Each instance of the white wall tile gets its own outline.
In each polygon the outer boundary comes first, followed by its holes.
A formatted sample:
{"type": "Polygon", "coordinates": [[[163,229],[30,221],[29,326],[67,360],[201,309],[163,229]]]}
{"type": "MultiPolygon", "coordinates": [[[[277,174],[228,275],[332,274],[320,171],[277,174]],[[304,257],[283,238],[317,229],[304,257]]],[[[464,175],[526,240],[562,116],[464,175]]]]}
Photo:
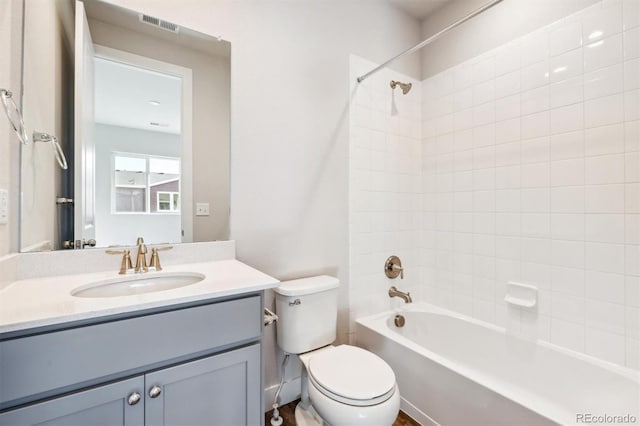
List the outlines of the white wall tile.
{"type": "Polygon", "coordinates": [[[479,105],[491,101],[495,99],[495,82],[492,78],[490,80],[479,83],[473,86],[473,105],[479,105]]]}
{"type": "Polygon", "coordinates": [[[640,151],[636,152],[632,152],[625,154],[625,182],[636,182],[640,181],[640,151]]]}
{"type": "Polygon", "coordinates": [[[503,75],[496,77],[495,82],[495,95],[496,99],[511,95],[516,94],[520,92],[520,72],[519,67],[517,70],[509,72],[503,75]]]}
{"type": "Polygon", "coordinates": [[[640,213],[640,183],[629,183],[625,185],[625,208],[624,206],[625,213],[640,213]]]}
{"type": "MultiPolygon", "coordinates": [[[[585,44],[583,49],[584,55],[584,72],[590,72],[602,68],[614,65],[623,61],[623,38],[621,34],[618,34],[605,39],[585,44]]],[[[624,57],[624,59],[631,59],[632,56],[628,57],[624,57]]],[[[634,55],[631,51],[628,55],[634,55]]]]}
{"type": "Polygon", "coordinates": [[[624,117],[625,121],[631,121],[640,119],[640,89],[635,90],[624,92],[624,117]]]}
{"type": "Polygon", "coordinates": [[[550,145],[549,137],[545,136],[545,137],[536,138],[523,140],[520,145],[521,147],[521,154],[520,156],[522,164],[549,162],[549,143],[550,145]]]}
{"type": "Polygon", "coordinates": [[[625,216],[621,214],[586,214],[585,231],[585,240],[589,241],[598,242],[617,243],[621,244],[625,243],[625,216]]]}
{"type": "MultiPolygon", "coordinates": [[[[550,192],[551,200],[551,212],[558,213],[583,213],[585,210],[585,189],[582,185],[575,187],[565,187],[551,188],[550,192]]],[[[602,205],[602,200],[592,208],[596,209],[602,205]]],[[[624,205],[624,193],[623,191],[621,200],[624,205]]],[[[606,194],[602,194],[600,198],[606,198],[606,194]]]]}
{"type": "Polygon", "coordinates": [[[522,139],[528,139],[549,135],[550,122],[549,113],[548,111],[541,112],[521,117],[521,124],[520,135],[522,139]]]}
{"type": "Polygon", "coordinates": [[[521,113],[521,101],[520,94],[514,94],[516,95],[507,96],[503,98],[496,100],[495,105],[495,120],[500,121],[509,119],[519,117],[521,113]]]}
{"type": "Polygon", "coordinates": [[[584,156],[585,152],[584,131],[581,130],[577,131],[557,134],[550,136],[550,160],[557,160],[577,158],[581,158],[584,156]]]}
{"type": "Polygon", "coordinates": [[[624,32],[624,59],[628,60],[640,57],[640,26],[635,28],[624,32]]]}
{"type": "Polygon", "coordinates": [[[585,294],[585,271],[582,269],[571,268],[560,266],[553,266],[551,269],[551,284],[553,292],[557,292],[575,296],[579,296],[583,297],[585,294]]]}
{"type": "Polygon", "coordinates": [[[583,50],[579,48],[551,58],[549,64],[549,82],[554,83],[584,74],[583,73],[583,50]]]}
{"type": "Polygon", "coordinates": [[[575,240],[577,241],[584,240],[585,228],[585,215],[581,213],[554,213],[550,215],[551,221],[551,236],[553,239],[570,240],[575,240]]]}
{"type": "Polygon", "coordinates": [[[550,92],[549,104],[550,108],[555,108],[581,102],[584,100],[583,76],[580,75],[575,77],[563,80],[559,82],[550,85],[550,92]]]}
{"type": "Polygon", "coordinates": [[[583,268],[585,263],[585,247],[584,243],[579,241],[559,240],[551,240],[551,263],[554,265],[572,268],[583,268]]]}
{"type": "Polygon", "coordinates": [[[625,187],[621,184],[613,184],[611,185],[602,185],[586,186],[584,190],[586,195],[584,199],[585,203],[585,211],[588,213],[625,213],[625,187]]]}
{"type": "Polygon", "coordinates": [[[640,245],[635,245],[627,244],[624,251],[625,255],[624,261],[625,265],[625,269],[624,270],[625,274],[630,275],[636,276],[640,275],[640,245]]]}
{"type": "Polygon", "coordinates": [[[585,154],[588,156],[594,156],[608,154],[624,153],[625,149],[625,142],[624,126],[622,122],[614,125],[602,126],[585,130],[585,154]]]}
{"type": "MultiPolygon", "coordinates": [[[[522,212],[528,212],[532,213],[539,212],[550,212],[550,192],[549,188],[532,188],[530,189],[515,190],[519,196],[519,200],[522,212]]],[[[497,199],[497,210],[499,205],[500,205],[497,199]]]]}
{"type": "MultiPolygon", "coordinates": [[[[544,86],[526,91],[521,94],[521,106],[520,110],[522,115],[527,115],[542,111],[549,110],[549,86],[544,86]]],[[[504,117],[504,119],[511,118],[513,117],[504,117]]]]}
{"type": "Polygon", "coordinates": [[[612,3],[595,8],[584,14],[582,18],[582,28],[583,32],[582,37],[585,44],[591,43],[621,32],[622,30],[622,3],[617,1],[612,3]]]}
{"type": "Polygon", "coordinates": [[[620,154],[614,155],[606,155],[594,157],[589,157],[585,159],[585,183],[593,185],[600,184],[622,183],[626,180],[624,174],[625,162],[624,155],[620,154]]]}
{"type": "Polygon", "coordinates": [[[587,242],[585,246],[586,248],[586,268],[590,270],[615,273],[625,273],[625,246],[621,244],[612,244],[587,242]]]}
{"type": "Polygon", "coordinates": [[[578,48],[582,46],[582,23],[579,21],[574,21],[572,22],[567,22],[556,29],[550,32],[550,39],[549,52],[552,57],[570,50],[578,48]]]}
{"type": "Polygon", "coordinates": [[[585,160],[581,158],[574,159],[553,161],[550,164],[550,186],[574,186],[583,185],[585,181],[585,160]]]}
{"type": "Polygon", "coordinates": [[[628,152],[636,151],[640,151],[640,121],[634,121],[625,123],[625,150],[628,152]]]}
{"type": "Polygon", "coordinates": [[[624,94],[618,94],[605,97],[598,98],[584,102],[584,113],[585,127],[589,128],[622,122],[624,119],[624,94]]]}
{"type": "Polygon", "coordinates": [[[547,60],[544,60],[537,63],[529,65],[521,69],[521,81],[520,86],[522,91],[530,90],[544,85],[549,82],[549,64],[547,60]]]}
{"type": "Polygon", "coordinates": [[[640,214],[626,214],[624,220],[624,242],[627,244],[640,244],[640,214]]]}
{"type": "Polygon", "coordinates": [[[600,69],[584,75],[584,99],[591,99],[614,94],[624,91],[624,66],[621,62],[612,66],[600,69]]]}
{"type": "Polygon", "coordinates": [[[616,274],[594,271],[586,271],[586,297],[589,299],[612,303],[623,304],[625,303],[625,276],[621,274],[616,274]]]}
{"type": "Polygon", "coordinates": [[[520,118],[513,118],[515,119],[506,120],[495,123],[494,129],[495,135],[494,133],[495,143],[498,144],[517,140],[520,138],[521,132],[521,127],[520,118]]]}
{"type": "Polygon", "coordinates": [[[640,26],[640,3],[636,0],[622,0],[623,10],[623,29],[626,30],[640,26]]]}

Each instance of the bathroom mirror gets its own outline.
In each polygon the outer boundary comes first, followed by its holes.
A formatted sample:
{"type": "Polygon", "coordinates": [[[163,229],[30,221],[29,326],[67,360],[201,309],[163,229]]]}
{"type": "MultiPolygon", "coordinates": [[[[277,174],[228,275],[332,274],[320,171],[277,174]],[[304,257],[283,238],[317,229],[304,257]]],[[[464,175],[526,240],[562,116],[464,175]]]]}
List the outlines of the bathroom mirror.
{"type": "Polygon", "coordinates": [[[23,89],[22,107],[29,132],[38,131],[57,136],[70,165],[66,171],[59,167],[50,147],[43,143],[31,143],[23,147],[21,155],[21,251],[38,251],[78,247],[131,245],[142,235],[148,243],[173,243],[229,239],[230,75],[231,43],[151,16],[97,0],[24,0],[23,89]]]}

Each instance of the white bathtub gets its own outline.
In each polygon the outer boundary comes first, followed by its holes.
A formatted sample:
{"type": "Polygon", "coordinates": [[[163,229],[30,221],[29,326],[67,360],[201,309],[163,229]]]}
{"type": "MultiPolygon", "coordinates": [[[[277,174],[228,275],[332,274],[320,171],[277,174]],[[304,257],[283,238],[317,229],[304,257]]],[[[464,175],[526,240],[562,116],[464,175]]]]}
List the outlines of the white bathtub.
{"type": "Polygon", "coordinates": [[[474,426],[566,424],[640,424],[640,374],[636,371],[616,366],[542,341],[532,342],[508,335],[501,328],[427,304],[415,303],[396,311],[390,311],[357,320],[357,344],[377,354],[387,361],[396,373],[402,399],[402,409],[424,425],[432,424],[474,426]],[[403,328],[394,326],[394,317],[399,313],[407,319],[403,328]],[[609,416],[604,423],[596,416],[609,416]],[[612,416],[628,416],[619,419],[612,416]],[[582,423],[578,417],[582,413],[582,423]]]}

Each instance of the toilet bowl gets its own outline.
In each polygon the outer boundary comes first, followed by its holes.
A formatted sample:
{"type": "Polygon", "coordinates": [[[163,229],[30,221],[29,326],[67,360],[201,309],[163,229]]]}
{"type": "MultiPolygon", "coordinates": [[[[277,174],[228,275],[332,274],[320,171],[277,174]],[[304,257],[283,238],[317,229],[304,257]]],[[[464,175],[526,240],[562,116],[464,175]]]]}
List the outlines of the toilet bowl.
{"type": "Polygon", "coordinates": [[[393,372],[386,362],[374,354],[358,347],[342,345],[322,348],[299,356],[305,370],[302,378],[305,382],[313,411],[307,413],[297,412],[305,409],[304,404],[300,404],[296,411],[297,424],[322,424],[319,420],[334,426],[351,425],[373,425],[377,426],[393,424],[399,410],[400,397],[393,372]],[[305,420],[297,421],[299,416],[304,416],[305,420]],[[315,417],[315,422],[309,420],[308,416],[315,417]]]}

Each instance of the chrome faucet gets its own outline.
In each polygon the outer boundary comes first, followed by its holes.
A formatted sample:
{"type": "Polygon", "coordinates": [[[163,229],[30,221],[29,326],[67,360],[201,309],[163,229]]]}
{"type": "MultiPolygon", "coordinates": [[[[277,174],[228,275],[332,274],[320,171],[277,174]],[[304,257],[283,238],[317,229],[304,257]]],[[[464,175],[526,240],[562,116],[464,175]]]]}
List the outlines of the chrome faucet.
{"type": "Polygon", "coordinates": [[[412,303],[412,299],[409,292],[403,292],[399,290],[394,286],[391,286],[388,292],[389,298],[398,297],[402,299],[403,299],[405,303],[412,303]]]}
{"type": "Polygon", "coordinates": [[[136,273],[147,272],[149,271],[146,258],[147,250],[143,237],[138,237],[136,242],[137,248],[137,252],[135,266],[134,270],[136,273]]]}

